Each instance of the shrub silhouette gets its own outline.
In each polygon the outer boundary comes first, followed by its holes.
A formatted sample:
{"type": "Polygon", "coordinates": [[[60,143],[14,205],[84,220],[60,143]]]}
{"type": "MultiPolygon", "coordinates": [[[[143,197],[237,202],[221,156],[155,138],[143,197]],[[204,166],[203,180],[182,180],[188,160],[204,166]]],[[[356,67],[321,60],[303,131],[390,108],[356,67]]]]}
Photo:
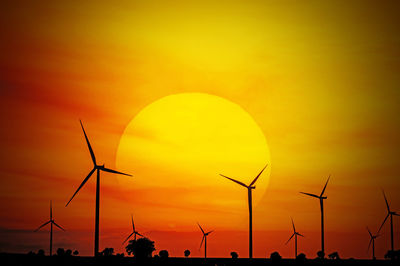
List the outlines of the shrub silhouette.
{"type": "Polygon", "coordinates": [[[100,252],[101,256],[112,256],[114,253],[114,248],[105,248],[104,250],[100,252]]]}
{"type": "Polygon", "coordinates": [[[163,250],[159,251],[159,257],[162,259],[167,259],[169,256],[169,254],[167,250],[163,250]]]}
{"type": "Polygon", "coordinates": [[[77,250],[76,249],[73,253],[73,255],[77,256],[78,254],[79,256],[79,251],[77,250]]]}
{"type": "Polygon", "coordinates": [[[38,250],[37,255],[40,256],[45,256],[45,251],[43,249],[39,249],[41,250],[38,250]]]}
{"type": "Polygon", "coordinates": [[[72,255],[72,251],[73,250],[69,249],[65,251],[65,256],[71,256],[72,255]]]}
{"type": "Polygon", "coordinates": [[[184,255],[187,259],[188,258],[191,252],[189,251],[191,250],[186,250],[184,251],[184,255]]]}
{"type": "Polygon", "coordinates": [[[271,253],[270,258],[273,263],[278,263],[280,262],[282,258],[279,253],[275,251],[276,252],[271,253]]]}
{"type": "Polygon", "coordinates": [[[317,259],[324,259],[325,255],[326,254],[322,251],[318,251],[317,254],[317,259]]]}
{"type": "Polygon", "coordinates": [[[129,255],[133,254],[134,257],[141,259],[152,257],[152,253],[155,249],[154,242],[149,239],[144,237],[145,238],[140,238],[136,240],[130,240],[128,245],[126,247],[126,251],[129,255]]]}
{"type": "Polygon", "coordinates": [[[238,257],[238,253],[233,251],[233,252],[230,253],[230,254],[232,258],[233,259],[237,259],[238,257]]]}
{"type": "Polygon", "coordinates": [[[295,258],[296,263],[301,263],[301,264],[306,262],[307,260],[306,255],[304,253],[300,253],[296,258],[296,260],[295,258]]]}
{"type": "Polygon", "coordinates": [[[333,259],[340,260],[340,256],[339,256],[338,252],[334,252],[330,254],[327,256],[331,259],[333,259]]]}
{"type": "Polygon", "coordinates": [[[65,255],[65,251],[64,248],[58,248],[56,252],[57,254],[57,256],[64,256],[65,255]]]}

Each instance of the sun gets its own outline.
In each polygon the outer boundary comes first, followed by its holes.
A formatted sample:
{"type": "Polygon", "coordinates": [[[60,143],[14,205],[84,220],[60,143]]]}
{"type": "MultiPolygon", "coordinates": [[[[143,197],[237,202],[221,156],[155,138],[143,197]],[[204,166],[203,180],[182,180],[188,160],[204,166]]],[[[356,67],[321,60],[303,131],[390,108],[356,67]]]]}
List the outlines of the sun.
{"type": "Polygon", "coordinates": [[[127,126],[120,140],[116,161],[117,167],[134,175],[134,182],[121,178],[119,182],[122,188],[127,191],[128,199],[132,204],[136,214],[142,215],[147,224],[158,227],[181,228],[192,225],[194,221],[212,221],[215,226],[233,227],[247,219],[247,190],[220,176],[220,173],[237,179],[245,183],[250,183],[263,167],[268,163],[268,168],[258,180],[253,196],[254,206],[261,199],[269,183],[270,163],[269,149],[264,134],[252,117],[237,104],[218,96],[201,93],[183,93],[164,97],[152,103],[140,111],[127,126]],[[156,214],[163,223],[145,217],[156,214]],[[237,219],[237,223],[232,223],[232,219],[237,219]]]}

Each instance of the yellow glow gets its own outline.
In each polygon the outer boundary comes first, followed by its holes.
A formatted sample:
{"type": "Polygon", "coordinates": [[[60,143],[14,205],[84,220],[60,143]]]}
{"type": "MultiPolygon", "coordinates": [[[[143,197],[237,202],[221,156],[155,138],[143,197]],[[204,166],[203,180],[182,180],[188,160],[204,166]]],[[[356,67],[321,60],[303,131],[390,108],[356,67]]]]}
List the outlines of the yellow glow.
{"type": "MultiPolygon", "coordinates": [[[[221,173],[249,184],[270,159],[267,143],[263,133],[251,116],[238,105],[220,97],[202,93],[184,93],[165,97],[152,103],[146,107],[129,123],[120,141],[117,156],[117,167],[135,175],[134,182],[123,178],[118,181],[125,189],[140,190],[140,201],[149,207],[146,211],[151,212],[151,206],[162,205],[168,209],[168,216],[176,219],[181,227],[185,225],[192,226],[192,219],[210,219],[219,214],[224,214],[225,218],[218,222],[213,219],[213,225],[224,224],[231,221],[225,212],[238,214],[245,219],[247,215],[247,193],[246,189],[220,176],[221,173]],[[194,210],[197,217],[189,217],[194,210]]],[[[253,200],[255,204],[259,201],[268,185],[269,169],[263,173],[256,184],[257,188],[253,194],[253,200]]]]}

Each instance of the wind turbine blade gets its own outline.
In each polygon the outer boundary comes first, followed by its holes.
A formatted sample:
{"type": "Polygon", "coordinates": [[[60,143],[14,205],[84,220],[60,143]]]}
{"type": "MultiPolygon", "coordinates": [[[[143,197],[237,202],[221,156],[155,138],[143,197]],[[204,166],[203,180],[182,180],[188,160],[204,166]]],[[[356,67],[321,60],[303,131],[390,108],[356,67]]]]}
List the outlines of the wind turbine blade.
{"type": "Polygon", "coordinates": [[[83,181],[75,192],[66,205],[67,207],[69,204],[78,192],[84,185],[88,180],[94,172],[97,169],[95,168],[94,167],[83,181]]]}
{"type": "Polygon", "coordinates": [[[293,219],[291,218],[293,229],[295,233],[296,231],[293,219]]]}
{"type": "Polygon", "coordinates": [[[36,232],[42,228],[43,227],[50,223],[52,221],[47,221],[49,222],[46,222],[40,226],[35,230],[33,231],[36,232]]]}
{"type": "Polygon", "coordinates": [[[398,216],[400,216],[400,214],[396,213],[393,213],[393,215],[398,216]]]}
{"type": "Polygon", "coordinates": [[[384,197],[388,212],[390,212],[390,208],[385,194],[383,190],[382,191],[384,197]]]}
{"type": "Polygon", "coordinates": [[[207,235],[215,231],[213,230],[210,231],[206,233],[207,235]]]}
{"type": "Polygon", "coordinates": [[[133,215],[131,213],[131,218],[133,230],[134,233],[135,231],[135,227],[133,219],[133,215]]]}
{"type": "Polygon", "coordinates": [[[202,228],[199,223],[197,223],[203,234],[205,234],[204,230],[202,228]]]}
{"type": "Polygon", "coordinates": [[[387,214],[387,215],[384,220],[379,229],[378,232],[379,233],[386,221],[390,214],[387,214]]]}
{"type": "Polygon", "coordinates": [[[142,237],[145,237],[143,235],[137,232],[135,232],[136,234],[142,237]]]}
{"type": "Polygon", "coordinates": [[[114,170],[107,168],[99,168],[102,170],[106,172],[107,172],[123,175],[128,176],[132,176],[132,175],[124,173],[114,170]]]}
{"type": "Polygon", "coordinates": [[[303,194],[317,198],[321,198],[320,197],[314,194],[302,192],[299,193],[303,194]]]}
{"type": "Polygon", "coordinates": [[[370,236],[370,237],[374,237],[373,236],[368,227],[367,226],[367,230],[370,236]]]}
{"type": "Polygon", "coordinates": [[[65,231],[67,231],[59,225],[53,221],[52,223],[57,227],[62,230],[65,231]]]}
{"type": "Polygon", "coordinates": [[[288,244],[291,239],[295,236],[295,233],[292,234],[292,235],[285,244],[286,246],[288,244]]]}
{"type": "Polygon", "coordinates": [[[256,177],[251,183],[249,186],[250,187],[254,184],[265,169],[268,165],[268,163],[260,172],[256,177]]]}
{"type": "Polygon", "coordinates": [[[302,237],[306,237],[305,236],[299,233],[295,233],[298,235],[302,237]]]}
{"type": "Polygon", "coordinates": [[[203,242],[205,238],[205,236],[204,234],[199,248],[200,249],[201,249],[203,242]]]}
{"type": "Polygon", "coordinates": [[[122,244],[124,244],[134,233],[135,232],[132,233],[124,240],[122,244]]]}
{"type": "Polygon", "coordinates": [[[324,193],[330,178],[330,174],[323,189],[320,195],[320,197],[322,197],[324,193]]]}
{"type": "Polygon", "coordinates": [[[224,175],[220,174],[221,176],[226,178],[238,184],[247,188],[248,186],[241,182],[234,179],[228,177],[224,175]]]}
{"type": "Polygon", "coordinates": [[[88,147],[91,155],[92,160],[94,165],[96,165],[96,159],[93,151],[91,145],[87,136],[81,120],[80,121],[81,127],[83,131],[88,147]]]}

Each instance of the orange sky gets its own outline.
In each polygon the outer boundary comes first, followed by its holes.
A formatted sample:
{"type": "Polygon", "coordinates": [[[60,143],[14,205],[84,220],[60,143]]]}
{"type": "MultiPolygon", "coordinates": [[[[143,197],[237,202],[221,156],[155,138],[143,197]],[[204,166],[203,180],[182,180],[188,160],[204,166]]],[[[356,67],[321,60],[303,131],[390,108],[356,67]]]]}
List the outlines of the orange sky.
{"type": "MultiPolygon", "coordinates": [[[[0,251],[25,252],[47,246],[47,232],[34,234],[29,232],[47,219],[49,199],[54,201],[56,221],[69,231],[55,234],[55,247],[79,248],[81,254],[92,255],[94,202],[94,179],[89,182],[67,209],[64,205],[91,167],[90,157],[77,119],[82,119],[99,160],[110,167],[116,167],[118,147],[124,130],[141,110],[155,101],[169,95],[188,92],[205,93],[221,97],[239,106],[253,119],[263,133],[268,144],[270,160],[268,188],[265,193],[256,189],[255,196],[261,198],[254,208],[254,252],[256,257],[264,257],[276,249],[284,256],[292,256],[292,245],[283,245],[291,233],[290,216],[294,217],[298,230],[308,237],[299,241],[299,249],[312,258],[319,247],[319,203],[299,194],[300,190],[318,194],[329,173],[332,178],[327,190],[326,213],[326,252],[338,251],[344,257],[367,257],[368,236],[365,227],[377,230],[385,215],[385,205],[379,188],[384,188],[394,210],[400,207],[398,172],[399,160],[399,68],[400,64],[398,19],[399,5],[384,1],[378,5],[372,1],[337,1],[330,3],[318,1],[221,1],[217,4],[212,1],[122,1],[117,4],[99,1],[55,3],[51,1],[33,4],[9,1],[1,11],[0,71],[1,115],[0,251]]],[[[130,230],[129,215],[133,212],[138,229],[156,241],[156,250],[169,249],[171,256],[181,256],[188,247],[196,257],[203,253],[197,250],[201,237],[195,223],[204,221],[204,227],[216,230],[208,242],[210,256],[228,256],[231,250],[238,251],[241,257],[247,256],[247,219],[245,191],[238,189],[237,198],[242,205],[233,204],[226,213],[216,213],[206,197],[202,211],[197,209],[199,218],[193,216],[193,211],[168,201],[168,195],[160,193],[165,202],[152,204],[133,195],[142,195],[140,177],[151,174],[137,161],[131,186],[123,187],[118,178],[111,175],[104,177],[101,202],[101,248],[111,246],[122,252],[121,241],[130,230]],[[220,219],[213,223],[214,214],[220,219]]],[[[381,258],[389,245],[388,230],[385,226],[383,237],[377,240],[377,255],[381,258]]],[[[249,178],[263,166],[261,161],[248,162],[249,178]]],[[[399,220],[395,219],[395,247],[400,245],[399,220]]],[[[231,169],[223,169],[229,174],[237,170],[233,164],[231,169]]],[[[219,161],[215,152],[210,160],[219,161]]],[[[177,167],[171,164],[165,173],[177,167]]],[[[197,165],[188,163],[187,168],[197,165]]]]}

